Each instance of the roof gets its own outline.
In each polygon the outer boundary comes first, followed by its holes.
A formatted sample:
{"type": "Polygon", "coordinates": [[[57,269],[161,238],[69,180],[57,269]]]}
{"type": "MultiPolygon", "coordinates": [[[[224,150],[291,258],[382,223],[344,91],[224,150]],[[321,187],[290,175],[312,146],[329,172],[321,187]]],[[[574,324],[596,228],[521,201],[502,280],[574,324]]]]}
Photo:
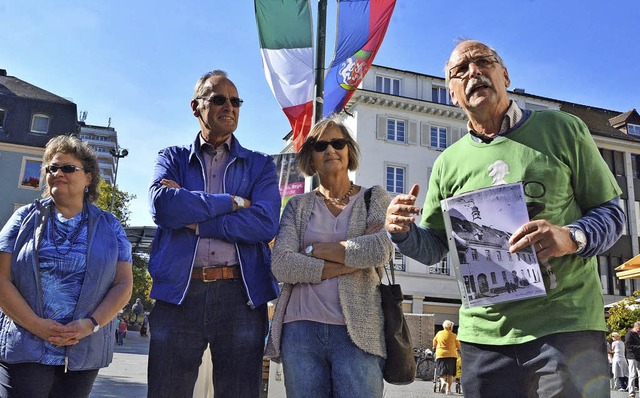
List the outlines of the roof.
{"type": "Polygon", "coordinates": [[[609,120],[611,125],[618,128],[629,122],[634,123],[640,121],[640,116],[636,110],[633,109],[614,117],[609,120]]]}
{"type": "Polygon", "coordinates": [[[43,89],[21,80],[13,76],[4,76],[0,75],[0,95],[15,96],[64,104],[73,104],[73,102],[43,89]]]}
{"type": "Polygon", "coordinates": [[[125,227],[125,232],[128,238],[132,245],[132,253],[141,253],[148,254],[150,250],[157,228],[157,226],[138,226],[134,227],[125,227]]]}
{"type": "Polygon", "coordinates": [[[566,102],[561,102],[560,110],[574,115],[580,118],[588,127],[592,134],[614,138],[629,141],[640,142],[640,138],[629,135],[613,127],[610,120],[622,116],[621,112],[617,111],[594,107],[566,102]]]}

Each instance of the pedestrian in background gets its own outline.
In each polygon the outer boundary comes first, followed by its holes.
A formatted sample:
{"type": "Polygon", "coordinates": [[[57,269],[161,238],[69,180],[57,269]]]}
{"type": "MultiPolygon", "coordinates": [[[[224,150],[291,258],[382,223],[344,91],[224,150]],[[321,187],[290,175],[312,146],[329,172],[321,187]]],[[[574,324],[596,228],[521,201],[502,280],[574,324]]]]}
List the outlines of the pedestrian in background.
{"type": "Polygon", "coordinates": [[[441,387],[440,392],[444,392],[447,396],[451,394],[451,389],[457,370],[457,361],[460,349],[460,343],[457,338],[457,336],[453,331],[454,323],[449,320],[445,320],[442,325],[443,329],[436,334],[433,339],[433,349],[436,359],[436,374],[441,380],[441,387]]]}
{"type": "Polygon", "coordinates": [[[118,327],[118,342],[117,340],[118,345],[123,345],[124,343],[124,339],[126,335],[128,326],[127,322],[123,319],[122,318],[118,327]]]}
{"type": "Polygon", "coordinates": [[[612,371],[614,382],[614,390],[624,391],[627,389],[628,373],[628,366],[625,354],[625,345],[623,341],[621,341],[619,333],[613,332],[611,335],[612,340],[611,347],[611,355],[612,353],[611,361],[612,371]]]}

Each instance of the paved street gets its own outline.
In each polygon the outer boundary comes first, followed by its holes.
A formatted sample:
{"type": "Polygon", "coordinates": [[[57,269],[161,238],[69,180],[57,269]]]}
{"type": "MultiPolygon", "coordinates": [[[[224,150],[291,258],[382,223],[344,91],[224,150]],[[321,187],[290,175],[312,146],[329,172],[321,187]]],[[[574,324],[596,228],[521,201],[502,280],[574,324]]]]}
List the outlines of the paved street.
{"type": "MultiPolygon", "coordinates": [[[[114,360],[110,366],[101,370],[90,395],[91,398],[145,398],[147,393],[146,382],[147,361],[149,337],[141,337],[138,332],[129,331],[124,346],[116,346],[114,360]]],[[[397,386],[385,384],[384,398],[436,398],[445,396],[433,392],[433,383],[418,379],[413,383],[406,386],[397,386]]],[[[627,398],[626,392],[615,392],[611,393],[611,398],[627,398]]],[[[453,394],[453,397],[461,397],[461,394],[453,394]]]]}

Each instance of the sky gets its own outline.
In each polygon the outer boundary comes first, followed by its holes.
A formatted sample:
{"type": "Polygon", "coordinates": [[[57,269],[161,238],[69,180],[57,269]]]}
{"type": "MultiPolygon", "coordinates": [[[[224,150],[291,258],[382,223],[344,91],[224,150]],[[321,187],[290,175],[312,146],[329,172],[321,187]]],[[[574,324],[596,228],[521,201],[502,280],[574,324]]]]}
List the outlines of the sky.
{"type": "MultiPolygon", "coordinates": [[[[117,181],[118,188],[137,196],[130,204],[130,225],[153,225],[148,206],[147,190],[157,152],[166,146],[191,144],[198,130],[198,123],[191,113],[189,105],[196,79],[209,70],[220,69],[227,71],[244,101],[235,135],[244,147],[272,154],[281,152],[290,126],[265,81],[252,0],[187,0],[110,0],[0,0],[0,67],[11,75],[75,102],[78,110],[88,112],[86,124],[105,126],[110,122],[117,131],[120,146],[129,150],[129,156],[120,160],[117,181]]],[[[636,0],[603,1],[599,0],[508,0],[461,1],[398,0],[387,33],[373,64],[425,74],[444,77],[443,66],[457,40],[464,37],[483,41],[497,49],[508,68],[513,88],[523,88],[530,94],[623,112],[640,108],[640,3],[636,0]]],[[[335,0],[328,0],[326,67],[333,57],[337,4],[335,0]]],[[[318,1],[310,1],[315,16],[318,1]]]]}

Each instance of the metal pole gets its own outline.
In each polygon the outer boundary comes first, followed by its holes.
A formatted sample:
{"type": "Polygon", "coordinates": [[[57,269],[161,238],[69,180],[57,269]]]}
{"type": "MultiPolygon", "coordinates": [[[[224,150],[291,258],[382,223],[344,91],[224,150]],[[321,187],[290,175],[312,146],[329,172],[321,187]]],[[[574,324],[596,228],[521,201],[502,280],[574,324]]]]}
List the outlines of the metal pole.
{"type": "Polygon", "coordinates": [[[326,31],[327,0],[318,0],[318,25],[316,50],[315,85],[315,93],[314,122],[317,122],[322,119],[323,115],[324,80],[325,74],[325,53],[326,31]]]}
{"type": "Polygon", "coordinates": [[[114,200],[115,194],[116,185],[117,175],[119,160],[119,152],[118,150],[116,155],[111,154],[115,157],[115,161],[114,178],[113,182],[111,195],[110,212],[113,213],[114,200]]]}

